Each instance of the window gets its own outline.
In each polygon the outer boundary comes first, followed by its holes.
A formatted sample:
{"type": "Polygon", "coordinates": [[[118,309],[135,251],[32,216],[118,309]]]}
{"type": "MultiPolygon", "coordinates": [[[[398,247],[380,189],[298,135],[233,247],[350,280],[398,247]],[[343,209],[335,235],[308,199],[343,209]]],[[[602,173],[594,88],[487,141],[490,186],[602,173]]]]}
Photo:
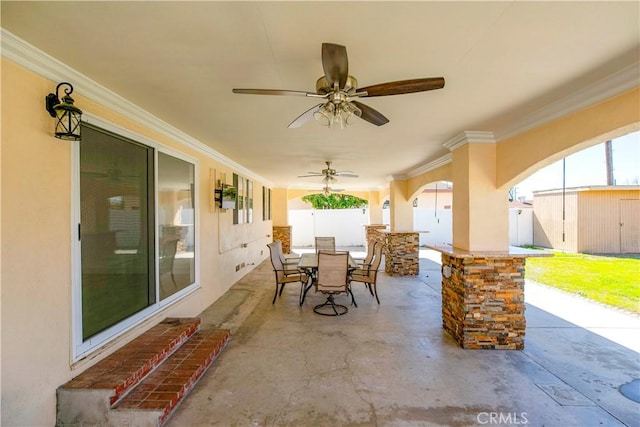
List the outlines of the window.
{"type": "Polygon", "coordinates": [[[263,198],[263,206],[262,204],[263,212],[263,219],[264,221],[271,220],[271,189],[267,188],[263,186],[262,188],[263,198]]]}
{"type": "Polygon", "coordinates": [[[163,301],[178,298],[180,292],[196,284],[195,205],[194,195],[195,173],[194,163],[171,155],[159,149],[83,123],[83,140],[77,144],[79,177],[78,230],[79,275],[74,286],[80,292],[74,292],[74,339],[76,356],[86,352],[161,308],[163,301]]]}
{"type": "Polygon", "coordinates": [[[158,201],[159,265],[160,299],[164,299],[195,282],[195,217],[193,192],[194,186],[194,165],[185,161],[164,153],[158,153],[158,201]]]}
{"type": "Polygon", "coordinates": [[[253,221],[253,182],[237,174],[233,174],[233,185],[237,190],[237,202],[233,214],[233,224],[252,223],[253,221]]]}
{"type": "Polygon", "coordinates": [[[244,223],[244,211],[245,179],[237,174],[233,174],[233,185],[237,190],[237,199],[236,206],[233,212],[233,224],[240,224],[244,223]]]}

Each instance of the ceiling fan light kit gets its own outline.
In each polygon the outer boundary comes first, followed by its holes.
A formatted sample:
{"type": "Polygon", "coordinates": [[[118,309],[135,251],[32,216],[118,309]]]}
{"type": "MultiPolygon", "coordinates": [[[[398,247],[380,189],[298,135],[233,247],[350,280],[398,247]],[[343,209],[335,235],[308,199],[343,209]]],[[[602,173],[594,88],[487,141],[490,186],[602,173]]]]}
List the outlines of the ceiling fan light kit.
{"type": "Polygon", "coordinates": [[[289,124],[288,128],[298,128],[313,118],[329,128],[338,125],[342,128],[355,122],[355,116],[379,127],[389,122],[387,118],[376,110],[356,100],[356,98],[405,94],[439,89],[444,87],[445,82],[443,77],[404,80],[373,85],[363,88],[358,88],[356,78],[348,74],[348,59],[345,46],[329,43],[323,43],[321,52],[323,69],[325,74],[316,81],[316,93],[310,92],[287,90],[261,89],[233,89],[233,93],[244,94],[275,95],[303,96],[326,99],[323,103],[318,104],[306,111],[289,124]]]}

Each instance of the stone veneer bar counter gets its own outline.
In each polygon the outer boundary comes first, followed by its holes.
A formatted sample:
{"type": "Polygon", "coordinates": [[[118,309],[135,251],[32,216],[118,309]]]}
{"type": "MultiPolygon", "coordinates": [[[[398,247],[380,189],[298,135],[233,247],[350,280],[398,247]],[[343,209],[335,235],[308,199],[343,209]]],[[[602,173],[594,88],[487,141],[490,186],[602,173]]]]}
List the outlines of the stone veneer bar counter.
{"type": "Polygon", "coordinates": [[[381,230],[380,233],[385,236],[385,272],[392,276],[414,276],[419,274],[419,233],[414,231],[393,231],[381,230]]]}
{"type": "Polygon", "coordinates": [[[525,261],[527,257],[553,256],[543,252],[513,247],[504,252],[460,250],[449,245],[427,246],[442,253],[442,309],[443,327],[464,349],[523,349],[526,323],[524,295],[525,261]]]}

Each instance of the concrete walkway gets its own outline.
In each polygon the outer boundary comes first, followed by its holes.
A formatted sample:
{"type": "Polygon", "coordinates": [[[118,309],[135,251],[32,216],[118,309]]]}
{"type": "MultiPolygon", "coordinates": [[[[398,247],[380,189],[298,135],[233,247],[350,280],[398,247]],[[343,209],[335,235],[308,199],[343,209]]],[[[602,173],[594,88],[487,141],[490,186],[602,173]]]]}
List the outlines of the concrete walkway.
{"type": "MultiPolygon", "coordinates": [[[[315,315],[311,308],[325,299],[321,294],[309,293],[303,308],[298,306],[299,285],[290,285],[272,306],[274,282],[270,264],[266,261],[230,289],[227,294],[203,313],[203,323],[228,328],[233,332],[229,345],[166,425],[170,426],[451,426],[516,425],[578,427],[603,426],[640,426],[640,405],[621,394],[619,387],[640,377],[639,326],[637,317],[597,307],[603,314],[594,315],[594,309],[583,300],[527,282],[527,334],[523,351],[462,350],[441,327],[439,254],[421,250],[420,273],[418,277],[390,277],[381,272],[378,286],[379,306],[361,284],[353,284],[358,307],[351,307],[346,315],[335,318],[315,315]],[[573,316],[567,320],[558,315],[573,316]]],[[[337,297],[349,305],[347,297],[337,297]]]]}

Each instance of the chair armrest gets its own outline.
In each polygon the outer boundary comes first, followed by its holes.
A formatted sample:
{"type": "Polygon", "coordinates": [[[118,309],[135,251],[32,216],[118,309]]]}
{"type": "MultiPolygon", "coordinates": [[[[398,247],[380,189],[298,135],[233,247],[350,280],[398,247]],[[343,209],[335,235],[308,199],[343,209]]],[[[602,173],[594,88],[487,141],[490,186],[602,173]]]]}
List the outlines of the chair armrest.
{"type": "Polygon", "coordinates": [[[365,272],[365,274],[368,274],[372,267],[372,263],[366,263],[366,265],[363,261],[363,263],[358,264],[357,268],[353,270],[355,271],[360,270],[365,272]]]}
{"type": "Polygon", "coordinates": [[[296,268],[287,268],[285,265],[285,268],[281,269],[273,269],[274,272],[281,272],[285,274],[286,275],[296,274],[305,273],[304,270],[296,268]]]}

